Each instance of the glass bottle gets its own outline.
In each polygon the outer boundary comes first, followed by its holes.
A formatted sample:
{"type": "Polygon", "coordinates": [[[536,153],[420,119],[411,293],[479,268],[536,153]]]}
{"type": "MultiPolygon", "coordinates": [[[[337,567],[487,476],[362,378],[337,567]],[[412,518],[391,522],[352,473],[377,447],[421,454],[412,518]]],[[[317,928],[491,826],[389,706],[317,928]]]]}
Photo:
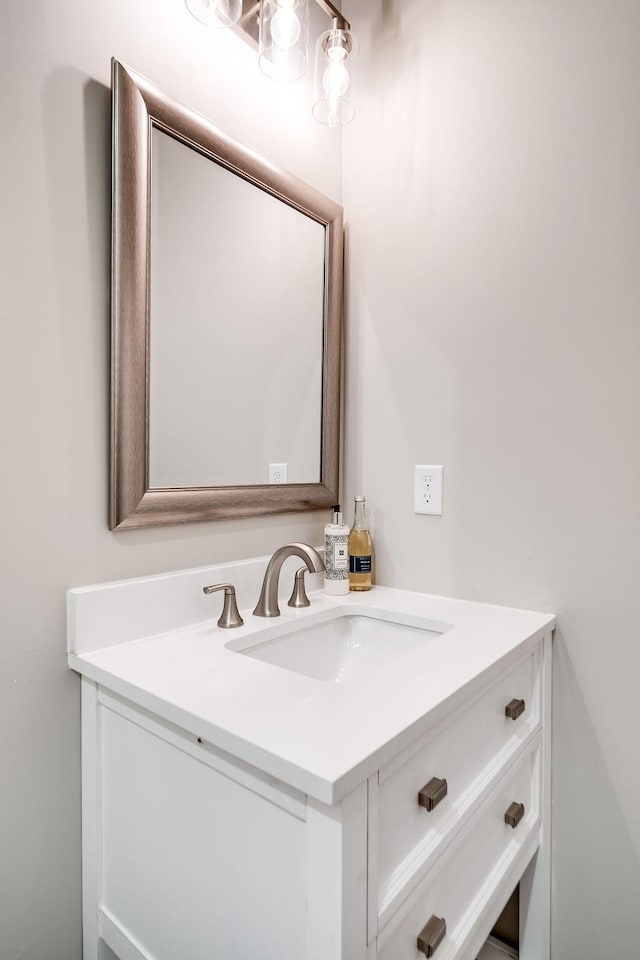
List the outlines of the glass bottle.
{"type": "Polygon", "coordinates": [[[349,590],[354,591],[366,591],[371,589],[372,581],[372,540],[369,532],[366,511],[366,499],[357,495],[354,499],[354,521],[349,537],[349,590]]]}

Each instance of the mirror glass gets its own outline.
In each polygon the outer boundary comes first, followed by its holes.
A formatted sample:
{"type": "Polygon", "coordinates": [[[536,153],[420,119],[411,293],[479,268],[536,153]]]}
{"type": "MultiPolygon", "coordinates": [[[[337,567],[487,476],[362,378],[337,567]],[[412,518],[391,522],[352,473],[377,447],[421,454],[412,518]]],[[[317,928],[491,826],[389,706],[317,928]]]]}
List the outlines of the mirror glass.
{"type": "Polygon", "coordinates": [[[320,483],[325,226],[154,127],[152,131],[149,422],[149,484],[151,488],[266,484],[270,482],[269,464],[278,464],[288,483],[320,483]]]}
{"type": "Polygon", "coordinates": [[[169,97],[141,75],[113,61],[112,372],[110,525],[111,529],[326,508],[338,499],[339,464],[343,222],[342,207],[169,97]]]}

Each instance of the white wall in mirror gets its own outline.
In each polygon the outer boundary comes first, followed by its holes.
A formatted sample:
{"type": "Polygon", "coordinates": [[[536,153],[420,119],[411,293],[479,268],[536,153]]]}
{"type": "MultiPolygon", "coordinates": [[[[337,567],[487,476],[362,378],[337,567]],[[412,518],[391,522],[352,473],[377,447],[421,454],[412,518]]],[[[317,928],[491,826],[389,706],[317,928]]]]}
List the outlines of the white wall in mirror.
{"type": "Polygon", "coordinates": [[[270,463],[287,463],[289,483],[319,482],[320,472],[325,234],[324,226],[156,128],[152,132],[152,168],[150,312],[150,400],[149,475],[152,488],[268,484],[270,463]]]}

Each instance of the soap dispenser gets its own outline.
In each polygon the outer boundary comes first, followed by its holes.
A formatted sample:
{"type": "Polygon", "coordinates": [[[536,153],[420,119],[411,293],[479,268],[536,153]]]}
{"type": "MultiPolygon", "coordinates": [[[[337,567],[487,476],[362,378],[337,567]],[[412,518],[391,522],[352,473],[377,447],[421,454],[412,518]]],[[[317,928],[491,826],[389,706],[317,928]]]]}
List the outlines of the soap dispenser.
{"type": "Polygon", "coordinates": [[[349,556],[348,552],[349,536],[349,527],[342,522],[341,506],[337,504],[332,507],[332,521],[324,527],[325,541],[325,561],[324,590],[327,594],[337,596],[349,594],[349,556]]]}

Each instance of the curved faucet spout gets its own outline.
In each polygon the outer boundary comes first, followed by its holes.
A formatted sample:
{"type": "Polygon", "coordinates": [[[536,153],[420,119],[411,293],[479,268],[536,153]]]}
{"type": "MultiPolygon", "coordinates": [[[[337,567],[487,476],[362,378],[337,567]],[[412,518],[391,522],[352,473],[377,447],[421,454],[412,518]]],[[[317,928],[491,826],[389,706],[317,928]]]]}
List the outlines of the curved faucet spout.
{"type": "Polygon", "coordinates": [[[255,616],[270,617],[275,617],[280,615],[278,600],[279,577],[281,568],[285,560],[291,556],[296,556],[303,560],[310,572],[321,572],[325,569],[323,562],[316,550],[308,544],[300,542],[295,542],[280,547],[275,551],[268,564],[265,574],[259,601],[253,612],[255,616]]]}

